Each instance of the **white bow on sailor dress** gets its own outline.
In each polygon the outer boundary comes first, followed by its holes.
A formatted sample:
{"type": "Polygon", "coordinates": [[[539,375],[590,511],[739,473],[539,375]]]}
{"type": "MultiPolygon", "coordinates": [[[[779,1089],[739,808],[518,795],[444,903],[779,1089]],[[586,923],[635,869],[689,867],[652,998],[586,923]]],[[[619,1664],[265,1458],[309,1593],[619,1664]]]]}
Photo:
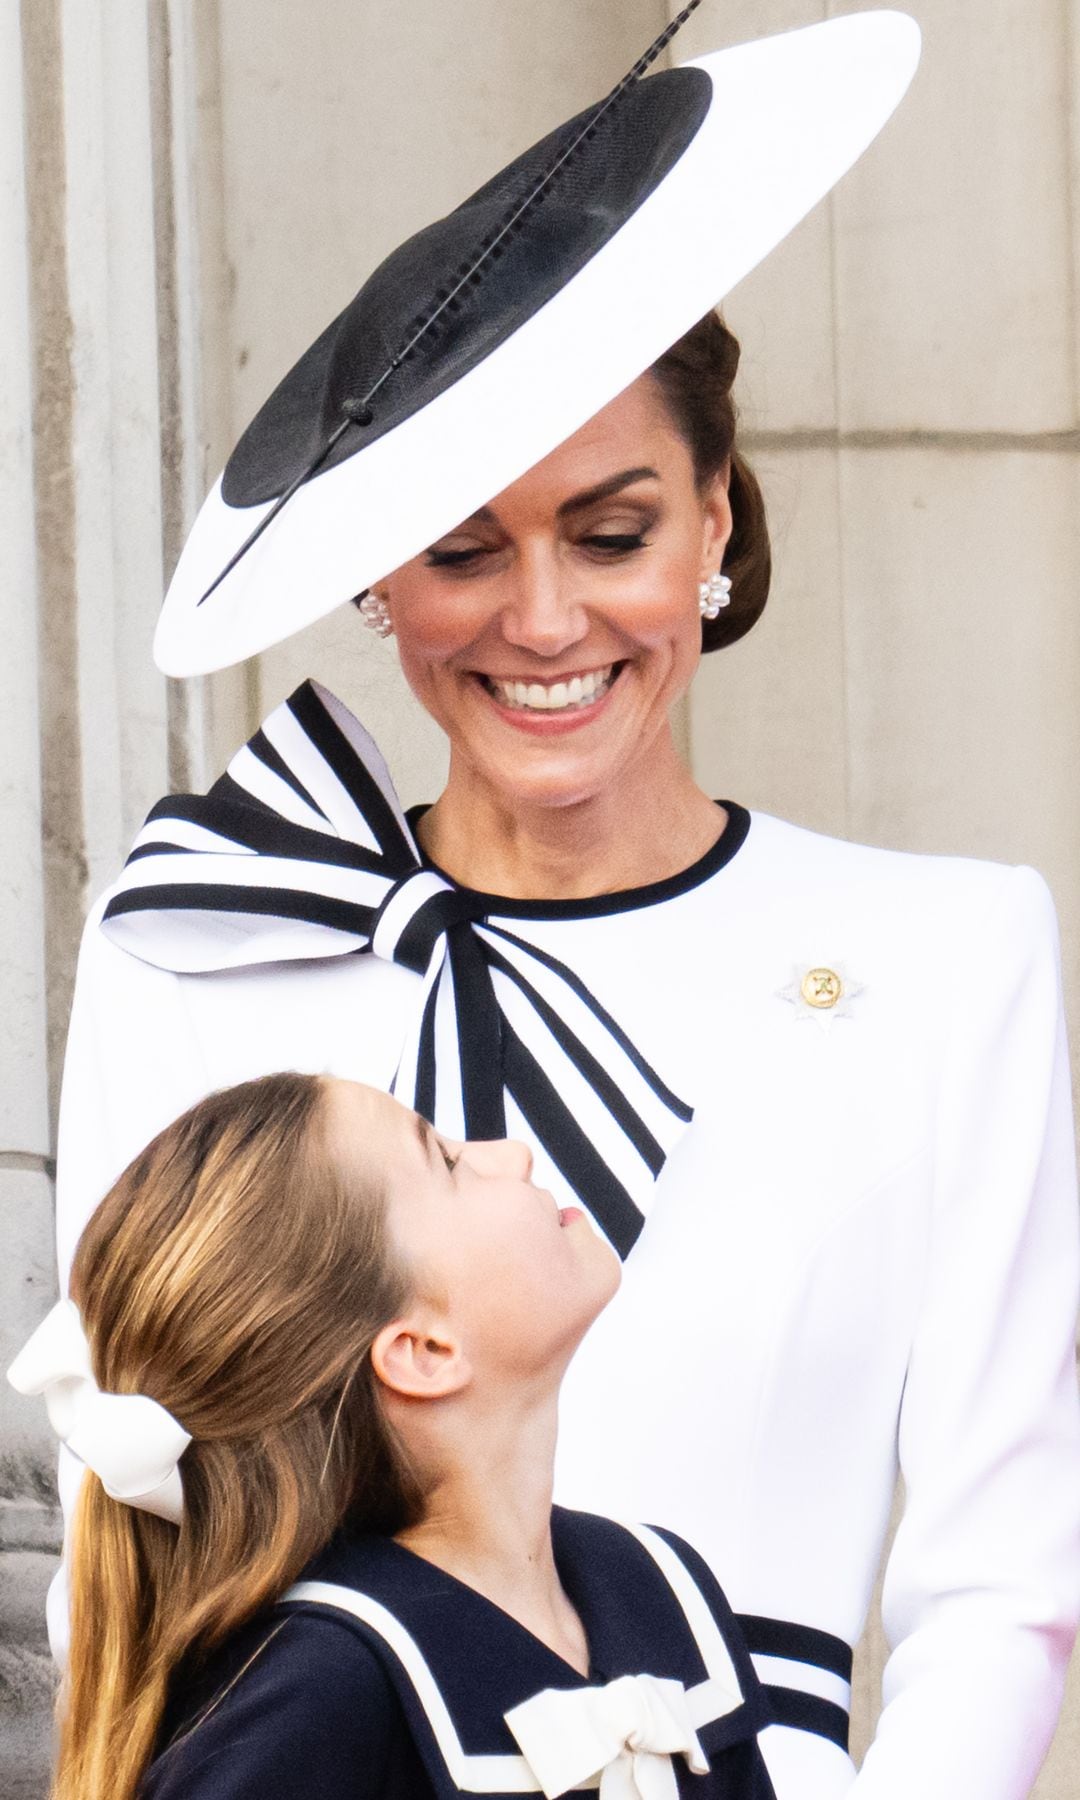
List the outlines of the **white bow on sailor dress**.
{"type": "Polygon", "coordinates": [[[641,1229],[656,1177],[692,1115],[570,967],[490,918],[498,904],[425,866],[376,745],[343,705],[324,689],[308,681],[273,713],[206,796],[173,796],[154,806],[105,909],[101,927],[121,948],[158,967],[191,974],[368,951],[415,974],[416,990],[392,1091],[450,1136],[482,1139],[506,1136],[509,1098],[575,1199],[585,1206],[620,1255],[627,1255],[641,1229]]]}
{"type": "MultiPolygon", "coordinates": [[[[643,1674],[622,1676],[603,1687],[547,1689],[508,1711],[505,1720],[548,1800],[599,1781],[599,1800],[678,1800],[678,1787],[671,1757],[682,1753],[692,1774],[707,1774],[709,1766],[691,1720],[686,1690],[680,1681],[643,1674]]],[[[731,1703],[735,1707],[742,1697],[735,1693],[731,1703]]]]}

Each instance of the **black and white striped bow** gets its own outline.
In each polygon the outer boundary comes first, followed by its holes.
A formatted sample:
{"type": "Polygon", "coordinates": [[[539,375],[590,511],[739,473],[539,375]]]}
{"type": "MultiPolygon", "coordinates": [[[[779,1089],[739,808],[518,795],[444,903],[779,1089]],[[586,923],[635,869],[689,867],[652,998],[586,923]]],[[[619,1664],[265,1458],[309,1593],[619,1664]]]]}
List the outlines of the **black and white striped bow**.
{"type": "Polygon", "coordinates": [[[378,749],[340,700],[308,681],[273,713],[206,796],[169,797],[154,806],[105,909],[102,929],[125,950],[158,967],[188,974],[366,951],[411,970],[418,979],[415,1015],[407,1031],[392,1091],[454,1138],[497,1138],[524,1130],[543,1155],[546,1173],[565,1184],[624,1258],[636,1241],[663,1161],[692,1117],[570,967],[488,918],[490,902],[425,867],[378,749]]]}

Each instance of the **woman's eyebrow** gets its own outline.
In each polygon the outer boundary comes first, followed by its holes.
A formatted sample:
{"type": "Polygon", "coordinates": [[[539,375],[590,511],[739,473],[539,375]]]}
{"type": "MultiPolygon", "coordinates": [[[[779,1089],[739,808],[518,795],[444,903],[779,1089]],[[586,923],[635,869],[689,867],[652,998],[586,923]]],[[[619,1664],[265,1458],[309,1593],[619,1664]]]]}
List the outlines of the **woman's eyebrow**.
{"type": "MultiPolygon", "coordinates": [[[[557,517],[564,517],[577,511],[583,510],[644,479],[661,480],[658,471],[648,465],[625,470],[610,477],[602,482],[567,499],[557,508],[557,517]]],[[[491,507],[485,505],[475,510],[459,529],[473,521],[488,523],[496,522],[496,516],[491,507]]]]}
{"type": "Polygon", "coordinates": [[[563,502],[558,509],[558,516],[562,517],[579,510],[583,510],[642,480],[648,479],[659,480],[660,476],[653,467],[643,466],[625,470],[563,502]]]}

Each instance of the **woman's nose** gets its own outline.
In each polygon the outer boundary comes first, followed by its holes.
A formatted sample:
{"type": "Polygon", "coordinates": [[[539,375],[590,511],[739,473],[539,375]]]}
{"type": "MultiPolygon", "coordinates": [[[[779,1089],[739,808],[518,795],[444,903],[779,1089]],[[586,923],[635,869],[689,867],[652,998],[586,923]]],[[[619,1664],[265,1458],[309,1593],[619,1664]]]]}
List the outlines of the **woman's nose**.
{"type": "Polygon", "coordinates": [[[520,555],[513,572],[513,589],[502,612],[501,623],[502,633],[507,643],[542,656],[553,656],[579,642],[588,631],[588,620],[577,593],[572,591],[570,574],[562,567],[556,550],[549,546],[541,550],[520,555]]]}

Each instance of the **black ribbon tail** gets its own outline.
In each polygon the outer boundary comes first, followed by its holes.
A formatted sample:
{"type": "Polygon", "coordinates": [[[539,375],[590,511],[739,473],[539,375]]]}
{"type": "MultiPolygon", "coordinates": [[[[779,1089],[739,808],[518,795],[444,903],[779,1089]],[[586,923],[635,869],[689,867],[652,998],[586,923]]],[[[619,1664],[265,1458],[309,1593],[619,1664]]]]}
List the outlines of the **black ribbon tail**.
{"type": "Polygon", "coordinates": [[[502,1069],[505,1022],[495,994],[484,948],[471,926],[457,926],[447,934],[448,959],[453,980],[465,1135],[467,1139],[489,1140],[507,1136],[502,1069]]]}
{"type": "Polygon", "coordinates": [[[503,1025],[503,1077],[505,1086],[530,1128],[576,1194],[578,1194],[620,1258],[625,1261],[643,1228],[644,1216],[585,1133],[540,1065],[504,1018],[503,1025]]]}

